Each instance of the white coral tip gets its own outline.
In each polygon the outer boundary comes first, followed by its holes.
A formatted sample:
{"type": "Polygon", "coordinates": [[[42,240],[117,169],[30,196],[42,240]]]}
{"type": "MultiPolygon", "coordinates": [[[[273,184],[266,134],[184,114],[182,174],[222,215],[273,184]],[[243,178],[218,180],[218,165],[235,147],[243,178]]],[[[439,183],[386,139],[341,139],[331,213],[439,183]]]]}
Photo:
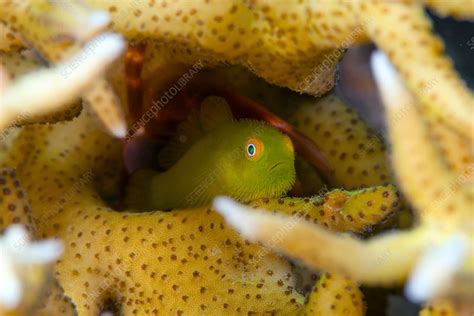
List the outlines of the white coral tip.
{"type": "Polygon", "coordinates": [[[228,197],[223,196],[219,196],[214,199],[213,204],[214,209],[224,217],[228,223],[234,227],[238,231],[243,235],[248,238],[252,238],[255,234],[254,225],[255,227],[254,218],[255,212],[247,207],[239,203],[228,197]]]}
{"type": "Polygon", "coordinates": [[[62,243],[58,240],[50,240],[30,242],[26,229],[20,225],[12,225],[7,228],[4,234],[0,239],[0,305],[9,310],[15,308],[21,300],[23,294],[24,286],[20,274],[24,272],[23,267],[38,264],[47,264],[52,262],[58,258],[63,250],[62,243]]]}
{"type": "Polygon", "coordinates": [[[405,291],[408,298],[414,302],[420,303],[436,297],[441,294],[443,290],[447,288],[454,275],[463,263],[468,251],[469,243],[463,234],[457,234],[452,236],[441,244],[428,248],[419,260],[406,286],[405,291]]]}

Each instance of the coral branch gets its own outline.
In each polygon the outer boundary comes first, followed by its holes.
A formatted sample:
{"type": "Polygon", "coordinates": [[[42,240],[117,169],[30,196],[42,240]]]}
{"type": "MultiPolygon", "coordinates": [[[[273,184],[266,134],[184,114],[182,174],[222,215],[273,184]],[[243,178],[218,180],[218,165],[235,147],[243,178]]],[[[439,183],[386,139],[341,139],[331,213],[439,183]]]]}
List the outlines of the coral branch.
{"type": "Polygon", "coordinates": [[[474,20],[474,5],[472,0],[453,0],[449,1],[441,0],[424,0],[425,3],[439,14],[446,16],[452,16],[459,19],[465,19],[474,20]]]}
{"type": "Polygon", "coordinates": [[[383,54],[373,55],[372,63],[374,71],[386,108],[393,155],[393,163],[403,190],[417,209],[422,220],[431,220],[436,221],[441,217],[450,218],[444,224],[448,226],[454,224],[457,218],[452,215],[467,215],[469,211],[470,199],[469,192],[463,192],[463,187],[456,184],[456,178],[454,173],[450,171],[440,154],[432,144],[425,126],[415,106],[415,101],[398,78],[397,74],[383,54]]]}
{"type": "Polygon", "coordinates": [[[24,192],[20,186],[20,183],[16,176],[15,170],[10,169],[0,169],[0,197],[1,195],[0,204],[0,210],[3,210],[0,214],[0,233],[11,224],[23,224],[30,235],[35,236],[35,232],[34,225],[32,220],[30,207],[26,199],[24,192]]]}
{"type": "Polygon", "coordinates": [[[21,40],[19,33],[14,31],[5,24],[5,22],[1,21],[0,22],[0,53],[3,52],[10,52],[15,51],[15,52],[24,47],[24,45],[22,41],[21,40]]]}
{"type": "MultiPolygon", "coordinates": [[[[39,61],[33,50],[24,50],[20,52],[0,53],[0,65],[4,67],[8,72],[8,84],[10,84],[25,75],[44,68],[44,65],[39,61]]],[[[43,112],[41,111],[35,114],[31,113],[26,109],[21,115],[16,116],[14,120],[10,123],[11,127],[16,127],[28,124],[51,122],[70,120],[78,115],[82,108],[80,100],[75,100],[74,102],[59,107],[48,112],[43,112]]],[[[9,128],[8,128],[2,132],[2,134],[8,132],[9,128]]],[[[4,85],[5,88],[9,85],[4,85]]]]}
{"type": "MultiPolygon", "coordinates": [[[[388,185],[354,191],[332,190],[321,196],[317,196],[312,198],[295,198],[265,199],[252,202],[250,206],[256,208],[262,208],[290,215],[295,216],[311,223],[315,223],[333,231],[340,231],[360,233],[367,232],[374,225],[384,221],[394,214],[397,210],[398,201],[396,189],[392,185],[388,185]]],[[[290,224],[287,230],[291,230],[290,224]]]]}
{"type": "Polygon", "coordinates": [[[24,32],[33,32],[35,39],[41,38],[45,40],[41,45],[48,45],[54,43],[58,45],[73,41],[81,42],[85,42],[89,40],[105,29],[110,20],[104,11],[91,11],[89,7],[82,2],[77,0],[67,1],[26,0],[24,1],[4,1],[0,9],[0,20],[7,23],[16,24],[15,28],[24,32]]]}
{"type": "Polygon", "coordinates": [[[443,43],[432,32],[432,27],[430,22],[426,17],[421,5],[392,2],[375,1],[370,6],[366,6],[367,10],[362,11],[360,15],[362,19],[367,19],[366,28],[371,38],[380,49],[384,51],[399,71],[406,84],[417,100],[417,106],[421,107],[429,120],[441,121],[469,139],[473,142],[472,125],[472,118],[474,114],[474,96],[454,69],[452,61],[444,55],[443,43]]]}
{"type": "MultiPolygon", "coordinates": [[[[80,95],[90,85],[92,80],[101,75],[110,64],[121,52],[124,47],[123,41],[118,35],[110,34],[103,37],[103,41],[97,44],[95,48],[96,52],[94,58],[86,58],[81,66],[70,73],[69,77],[65,79],[64,74],[72,67],[83,52],[80,52],[69,60],[50,69],[46,69],[26,75],[22,77],[7,87],[1,97],[0,112],[0,131],[8,126],[19,116],[28,116],[55,110],[66,103],[72,101],[80,95]]],[[[91,48],[86,45],[84,49],[86,51],[91,48]]]]}
{"type": "MultiPolygon", "coordinates": [[[[42,0],[40,1],[27,1],[21,6],[14,4],[7,5],[4,9],[6,19],[12,22],[12,26],[22,30],[22,35],[49,61],[56,63],[70,61],[69,66],[62,69],[63,82],[74,81],[75,77],[86,69],[86,64],[94,62],[89,59],[95,59],[99,62],[101,52],[97,52],[105,43],[109,42],[110,34],[101,34],[92,39],[91,37],[103,30],[109,21],[107,14],[102,11],[92,11],[89,7],[78,1],[51,3],[42,0]],[[86,46],[82,48],[82,43],[91,39],[86,46]]],[[[95,111],[114,136],[124,137],[126,133],[126,125],[122,107],[115,93],[104,79],[99,79],[90,83],[89,87],[90,91],[84,91],[84,99],[95,111]]],[[[119,55],[115,48],[110,47],[110,55],[116,59],[119,55]]],[[[104,65],[100,66],[100,72],[103,76],[104,65]]],[[[109,60],[106,64],[108,64],[113,60],[109,60]]]]}
{"type": "Polygon", "coordinates": [[[49,240],[31,243],[27,233],[22,226],[17,225],[13,225],[8,228],[0,239],[0,282],[0,314],[11,312],[18,315],[29,314],[41,296],[44,286],[51,276],[52,268],[51,263],[58,258],[62,251],[62,244],[56,240],[49,240]]]}
{"type": "Polygon", "coordinates": [[[339,236],[315,225],[299,222],[293,224],[289,232],[282,235],[277,243],[273,242],[275,234],[282,230],[287,230],[288,218],[280,215],[255,211],[226,198],[217,198],[214,203],[215,209],[223,215],[229,223],[239,231],[243,236],[252,240],[262,242],[276,250],[301,260],[310,266],[330,272],[345,275],[355,280],[371,285],[388,285],[399,284],[406,279],[421,251],[431,239],[426,230],[420,229],[405,233],[395,234],[389,234],[375,238],[366,243],[349,236],[339,236]],[[321,245],[325,246],[325,252],[320,251],[321,245]]]}
{"type": "Polygon", "coordinates": [[[291,101],[298,105],[291,118],[291,122],[319,146],[332,168],[332,185],[341,186],[347,189],[358,189],[364,187],[377,185],[393,181],[390,175],[386,161],[386,154],[383,139],[370,129],[364,121],[360,119],[356,112],[348,106],[338,97],[333,92],[320,99],[314,100],[301,98],[291,101]]]}
{"type": "Polygon", "coordinates": [[[360,316],[365,315],[366,308],[362,293],[354,282],[347,278],[326,273],[320,277],[308,298],[307,302],[303,310],[301,315],[310,316],[339,315],[347,315],[360,316]]]}

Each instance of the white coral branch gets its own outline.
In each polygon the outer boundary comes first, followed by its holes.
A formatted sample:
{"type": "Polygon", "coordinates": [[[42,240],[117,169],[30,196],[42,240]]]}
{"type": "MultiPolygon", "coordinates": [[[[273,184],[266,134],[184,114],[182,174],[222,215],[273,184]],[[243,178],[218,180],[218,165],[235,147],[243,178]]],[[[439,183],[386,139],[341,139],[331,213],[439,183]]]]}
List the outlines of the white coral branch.
{"type": "Polygon", "coordinates": [[[103,34],[87,43],[82,50],[66,61],[50,69],[43,69],[26,75],[4,88],[0,101],[0,131],[8,126],[18,116],[22,116],[26,113],[32,115],[49,112],[77,98],[90,86],[94,79],[98,78],[106,69],[123,51],[125,44],[121,36],[113,33],[103,34]]]}
{"type": "Polygon", "coordinates": [[[30,241],[26,229],[20,225],[10,225],[0,239],[0,305],[8,310],[14,309],[20,303],[25,290],[25,286],[22,282],[21,274],[24,268],[34,265],[43,265],[48,264],[54,261],[59,257],[63,250],[62,243],[58,240],[48,240],[33,242],[30,241]]]}
{"type": "Polygon", "coordinates": [[[454,276],[464,262],[468,254],[469,242],[463,234],[454,234],[440,245],[433,246],[426,249],[411,275],[405,289],[407,297],[414,302],[420,303],[440,296],[445,289],[449,288],[451,282],[454,276]]]}

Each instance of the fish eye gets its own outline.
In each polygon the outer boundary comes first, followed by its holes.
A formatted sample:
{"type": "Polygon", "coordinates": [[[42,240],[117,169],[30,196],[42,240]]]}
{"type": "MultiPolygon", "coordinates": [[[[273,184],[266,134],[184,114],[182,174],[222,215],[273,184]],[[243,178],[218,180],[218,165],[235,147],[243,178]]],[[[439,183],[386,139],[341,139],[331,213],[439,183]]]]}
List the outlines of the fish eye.
{"type": "Polygon", "coordinates": [[[255,145],[253,144],[248,144],[247,149],[247,154],[251,157],[253,157],[255,155],[256,151],[255,145]]]}
{"type": "Polygon", "coordinates": [[[254,161],[258,160],[261,156],[263,152],[264,148],[263,144],[261,140],[256,138],[251,138],[247,140],[245,148],[246,150],[246,158],[249,160],[254,161]]]}

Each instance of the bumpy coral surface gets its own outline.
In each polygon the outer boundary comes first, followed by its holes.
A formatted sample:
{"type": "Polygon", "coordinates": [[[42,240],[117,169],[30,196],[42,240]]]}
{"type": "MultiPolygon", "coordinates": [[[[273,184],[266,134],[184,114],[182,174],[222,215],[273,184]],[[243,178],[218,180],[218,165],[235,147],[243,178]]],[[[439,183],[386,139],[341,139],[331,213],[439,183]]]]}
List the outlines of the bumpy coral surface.
{"type": "MultiPolygon", "coordinates": [[[[98,65],[106,66],[115,59],[122,49],[121,42],[110,45],[107,33],[91,40],[88,47],[81,49],[82,44],[104,29],[108,21],[108,17],[102,12],[94,12],[79,2],[71,2],[60,5],[43,1],[33,2],[28,4],[14,1],[6,1],[2,7],[3,21],[8,21],[8,27],[20,31],[23,38],[34,46],[49,62],[56,63],[70,59],[70,63],[62,65],[57,71],[57,75],[48,78],[50,82],[55,79],[60,83],[68,82],[67,79],[77,83],[76,76],[87,74],[91,76],[98,77],[96,71],[101,70],[98,65]],[[107,46],[109,53],[102,52],[108,62],[100,61],[100,58],[86,58],[92,54],[101,52],[100,46],[107,46]],[[94,61],[98,64],[89,65],[89,71],[86,64],[94,61]]],[[[118,99],[109,82],[104,79],[96,79],[91,83],[91,77],[87,77],[88,87],[73,92],[65,91],[63,97],[57,97],[56,101],[66,103],[69,98],[77,98],[81,92],[83,99],[91,105],[109,130],[115,135],[121,137],[125,136],[126,129],[123,110],[118,99]]],[[[45,96],[51,95],[49,87],[43,87],[45,96]]],[[[36,82],[27,86],[33,89],[40,83],[36,82]]],[[[11,103],[18,106],[19,101],[14,99],[11,103]]],[[[78,83],[66,85],[73,89],[78,83]]],[[[14,91],[13,96],[21,95],[23,93],[14,91]]],[[[45,78],[38,78],[37,81],[44,82],[45,78]]],[[[30,110],[39,108],[33,104],[30,110]]]]}
{"type": "Polygon", "coordinates": [[[386,162],[385,150],[382,138],[369,128],[358,116],[354,110],[349,108],[334,94],[329,94],[316,102],[312,100],[300,100],[291,120],[300,130],[311,138],[325,154],[332,169],[332,185],[351,189],[355,189],[374,185],[378,185],[392,181],[386,162]]]}
{"type": "Polygon", "coordinates": [[[340,276],[336,276],[326,273],[320,279],[312,291],[313,291],[301,315],[323,316],[324,315],[348,315],[353,312],[353,315],[363,315],[365,307],[361,293],[354,287],[354,283],[350,280],[340,276]]]}
{"type": "MultiPolygon", "coordinates": [[[[420,4],[375,1],[341,2],[325,1],[321,3],[308,1],[294,2],[273,2],[262,0],[244,2],[238,1],[228,1],[217,4],[210,1],[197,1],[194,6],[183,7],[180,2],[155,1],[132,3],[126,6],[96,1],[90,1],[95,7],[110,11],[116,31],[134,38],[150,38],[157,41],[164,54],[191,64],[200,60],[215,64],[223,61],[234,64],[243,64],[267,81],[299,91],[320,94],[332,87],[335,65],[349,46],[371,40],[387,53],[402,75],[430,118],[443,121],[468,137],[474,99],[454,70],[451,62],[443,54],[443,44],[432,33],[430,24],[420,4]],[[130,20],[119,18],[131,11],[136,18],[130,20]],[[182,38],[186,41],[172,41],[182,38]]],[[[453,8],[471,7],[472,3],[465,1],[452,5],[449,11],[456,12],[453,8]]],[[[446,13],[446,5],[433,2],[434,7],[446,13]]]]}
{"type": "MultiPolygon", "coordinates": [[[[88,112],[68,123],[59,123],[54,126],[26,126],[18,136],[3,164],[15,166],[30,203],[38,235],[42,237],[53,236],[61,238],[65,245],[65,253],[55,267],[57,280],[80,314],[96,314],[108,300],[116,301],[124,314],[160,313],[241,313],[270,311],[282,313],[299,310],[304,302],[303,296],[295,291],[295,275],[287,261],[259,246],[250,244],[228,228],[220,216],[208,208],[138,214],[122,213],[111,210],[101,199],[94,185],[106,171],[120,166],[120,143],[97,130],[88,112]],[[16,153],[23,152],[27,147],[31,154],[18,159],[16,153]]],[[[264,206],[276,211],[296,215],[295,220],[315,221],[335,230],[358,232],[388,216],[394,209],[397,198],[393,187],[380,187],[353,193],[341,191],[328,193],[325,198],[299,199],[265,199],[251,203],[255,207],[264,206]],[[373,206],[362,213],[358,208],[369,204],[373,206]]],[[[50,304],[64,304],[63,299],[51,300],[50,304]]],[[[335,285],[336,292],[344,285],[335,285]]],[[[360,311],[362,301],[355,308],[360,311]]]]}
{"type": "MultiPolygon", "coordinates": [[[[108,21],[104,11],[109,13],[113,29],[133,40],[151,40],[150,46],[164,56],[190,64],[201,62],[211,65],[222,63],[243,65],[268,81],[298,91],[321,95],[333,86],[335,66],[349,46],[371,40],[387,53],[400,72],[429,118],[435,120],[442,120],[453,129],[470,138],[468,118],[472,115],[473,97],[454,70],[451,61],[443,55],[443,45],[432,32],[431,25],[420,3],[369,1],[345,2],[322,1],[280,2],[273,3],[264,0],[215,2],[209,1],[196,1],[190,6],[181,2],[155,1],[133,1],[129,3],[95,0],[86,1],[93,7],[102,10],[92,13],[82,3],[72,2],[68,5],[50,4],[45,1],[7,1],[2,8],[2,21],[9,24],[2,27],[2,31],[8,39],[7,50],[17,47],[17,32],[34,44],[49,60],[56,62],[78,49],[76,44],[71,45],[71,39],[83,41],[104,28],[108,21]]],[[[108,90],[104,81],[98,81],[85,96],[109,128],[118,135],[122,135],[122,120],[117,101],[108,90]],[[97,100],[96,95],[105,95],[107,101],[97,100]]],[[[465,10],[473,6],[469,0],[461,0],[447,4],[442,1],[426,1],[436,10],[444,14],[452,14],[458,17],[472,18],[472,12],[465,10]]]]}
{"type": "MultiPolygon", "coordinates": [[[[311,266],[342,274],[368,284],[388,284],[401,283],[410,278],[407,285],[407,294],[414,302],[448,296],[459,310],[472,298],[472,260],[473,255],[472,242],[472,209],[472,182],[465,176],[466,170],[456,175],[456,165],[451,165],[454,169],[449,169],[430,137],[430,134],[413,105],[415,101],[399,80],[395,72],[385,57],[379,53],[372,59],[376,77],[386,105],[391,138],[393,145],[393,157],[398,179],[411,202],[417,211],[420,222],[418,227],[408,232],[387,234],[376,237],[366,242],[346,236],[337,236],[318,227],[307,223],[297,223],[292,234],[285,235],[279,243],[272,243],[272,235],[285,227],[285,217],[256,212],[226,199],[220,199],[215,202],[215,207],[245,236],[255,241],[261,241],[268,245],[304,261],[311,266]],[[317,251],[315,246],[321,244],[331,245],[324,254],[317,251]],[[434,267],[439,267],[443,274],[434,273],[434,267]],[[446,256],[450,256],[450,262],[442,260],[446,256]],[[410,159],[405,159],[413,153],[417,153],[410,159]],[[349,256],[352,261],[343,260],[349,256]]],[[[452,160],[455,155],[448,155],[448,160],[452,160]]]]}
{"type": "MultiPolygon", "coordinates": [[[[429,301],[421,315],[444,314],[471,308],[474,262],[472,248],[472,132],[473,95],[459,78],[424,12],[423,3],[442,15],[473,19],[472,0],[409,2],[361,1],[302,1],[294,2],[258,0],[202,1],[86,1],[6,0],[0,6],[0,166],[7,168],[2,179],[0,230],[13,223],[23,223],[34,238],[58,237],[64,242],[65,253],[55,266],[55,280],[40,297],[49,266],[42,265],[32,274],[20,272],[26,291],[22,301],[6,313],[28,313],[39,297],[44,298],[40,314],[94,315],[115,304],[122,314],[202,314],[247,313],[364,314],[364,301],[355,281],[386,286],[407,281],[407,296],[416,302],[429,301]],[[415,210],[420,224],[411,231],[388,234],[366,241],[334,232],[369,233],[373,225],[389,219],[399,204],[387,166],[382,141],[332,94],[315,103],[296,96],[285,104],[302,103],[292,113],[291,120],[322,150],[331,168],[329,183],[356,191],[333,190],[322,197],[263,199],[244,207],[222,199],[215,206],[248,240],[234,232],[211,207],[139,214],[114,211],[101,197],[120,196],[121,142],[104,134],[88,107],[92,109],[113,136],[127,136],[126,120],[135,117],[134,93],[142,84],[141,75],[167,77],[154,66],[177,62],[197,66],[197,71],[218,65],[241,65],[273,84],[318,96],[332,89],[336,66],[349,46],[371,41],[386,54],[400,74],[404,87],[396,80],[378,78],[387,112],[396,178],[415,210]],[[278,249],[324,271],[306,302],[297,288],[298,274],[288,260],[269,249],[278,249]],[[117,59],[123,47],[122,38],[105,30],[121,33],[131,46],[124,59],[117,59]],[[67,120],[72,122],[13,128],[27,124],[67,120]],[[262,240],[269,248],[253,244],[249,240],[262,240]],[[443,273],[429,272],[431,264],[443,273]]],[[[261,94],[250,83],[242,90],[282,105],[279,94],[272,87],[261,94]]],[[[170,71],[187,68],[181,64],[170,71]]]]}

